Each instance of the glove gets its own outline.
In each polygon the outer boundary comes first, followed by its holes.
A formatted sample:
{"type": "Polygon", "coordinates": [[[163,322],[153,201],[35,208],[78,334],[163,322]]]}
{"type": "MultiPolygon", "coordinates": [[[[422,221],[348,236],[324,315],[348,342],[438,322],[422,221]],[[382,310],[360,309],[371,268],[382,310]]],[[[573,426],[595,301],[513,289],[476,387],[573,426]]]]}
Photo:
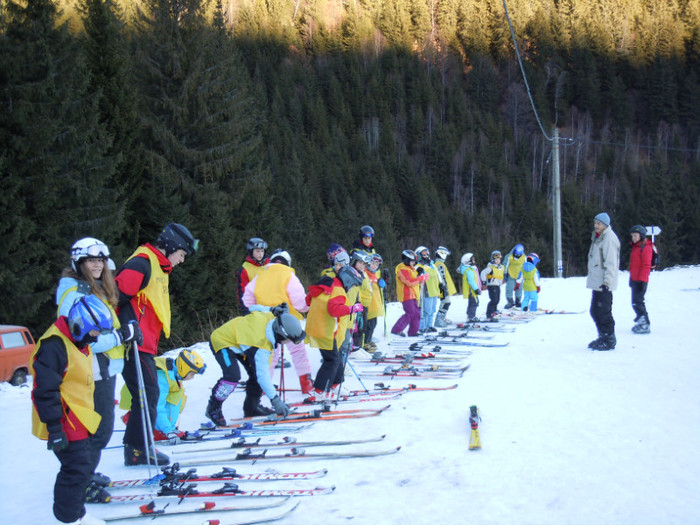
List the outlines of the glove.
{"type": "Polygon", "coordinates": [[[537,292],[540,293],[541,289],[541,287],[539,286],[537,286],[537,292]]]}
{"type": "Polygon", "coordinates": [[[520,286],[520,283],[516,283],[514,287],[514,289],[515,291],[519,290],[520,286]]]}
{"type": "Polygon", "coordinates": [[[418,269],[417,267],[417,273],[419,276],[423,275],[425,271],[423,267],[419,267],[418,269]]]}
{"type": "Polygon", "coordinates": [[[143,342],[143,335],[139,325],[136,320],[131,320],[124,326],[117,330],[121,343],[128,343],[134,341],[140,346],[143,342]]]}
{"type": "Polygon", "coordinates": [[[439,290],[442,297],[447,297],[447,291],[446,287],[444,283],[440,283],[439,286],[439,290]]]}
{"type": "Polygon", "coordinates": [[[610,291],[608,286],[604,284],[605,285],[601,285],[601,291],[606,292],[610,291]]]}
{"type": "Polygon", "coordinates": [[[383,278],[379,278],[377,282],[378,286],[382,289],[386,287],[386,282],[383,278]]]}
{"type": "Polygon", "coordinates": [[[481,295],[481,293],[482,293],[480,288],[477,288],[475,291],[475,292],[477,295],[481,295]]]}
{"type": "Polygon", "coordinates": [[[56,452],[60,452],[64,450],[69,446],[69,442],[65,433],[61,427],[59,423],[56,429],[49,430],[49,433],[47,445],[47,449],[56,452]]]}
{"type": "Polygon", "coordinates": [[[279,395],[277,395],[271,399],[271,403],[277,415],[284,417],[290,414],[290,408],[284,401],[280,399],[279,395]]]}
{"type": "Polygon", "coordinates": [[[175,445],[180,444],[182,439],[186,436],[186,433],[181,431],[171,431],[166,434],[166,438],[168,439],[170,445],[175,445]]]}
{"type": "Polygon", "coordinates": [[[486,284],[482,284],[481,290],[484,291],[488,290],[488,285],[486,284]]]}
{"type": "Polygon", "coordinates": [[[358,313],[362,312],[364,308],[361,303],[356,303],[350,307],[350,312],[353,313],[358,313]]]}
{"type": "Polygon", "coordinates": [[[270,312],[276,317],[278,317],[283,314],[289,312],[287,303],[284,302],[276,306],[270,308],[270,312]]]}

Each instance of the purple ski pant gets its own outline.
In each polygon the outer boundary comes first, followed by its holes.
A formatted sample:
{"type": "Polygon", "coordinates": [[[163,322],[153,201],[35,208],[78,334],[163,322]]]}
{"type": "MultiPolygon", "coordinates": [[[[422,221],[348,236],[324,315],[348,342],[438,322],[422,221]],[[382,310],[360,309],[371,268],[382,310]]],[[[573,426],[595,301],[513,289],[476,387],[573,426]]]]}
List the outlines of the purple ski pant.
{"type": "Polygon", "coordinates": [[[390,331],[395,334],[402,333],[404,329],[408,326],[408,336],[417,336],[420,325],[420,311],[416,299],[412,299],[402,302],[404,313],[396,322],[390,331]]]}

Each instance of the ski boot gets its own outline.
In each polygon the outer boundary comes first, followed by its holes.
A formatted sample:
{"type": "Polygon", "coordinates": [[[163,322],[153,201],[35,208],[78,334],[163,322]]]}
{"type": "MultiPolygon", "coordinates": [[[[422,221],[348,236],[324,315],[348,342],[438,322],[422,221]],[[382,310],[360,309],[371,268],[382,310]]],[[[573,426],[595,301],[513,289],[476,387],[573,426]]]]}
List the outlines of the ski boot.
{"type": "Polygon", "coordinates": [[[599,341],[591,346],[591,350],[602,351],[607,351],[614,350],[616,345],[616,338],[614,334],[601,334],[601,337],[599,341]]]}
{"type": "Polygon", "coordinates": [[[153,449],[148,458],[144,450],[125,444],[124,447],[124,462],[126,466],[144,465],[148,464],[150,459],[150,463],[156,466],[161,466],[168,465],[170,461],[169,457],[155,449],[153,449]]]}
{"type": "Polygon", "coordinates": [[[222,402],[214,398],[210,398],[207,406],[205,412],[205,416],[213,422],[217,426],[227,426],[227,421],[223,415],[222,408],[222,402]]]}
{"type": "Polygon", "coordinates": [[[249,417],[266,416],[274,414],[276,412],[272,409],[264,406],[260,404],[260,400],[261,396],[254,396],[246,395],[243,406],[244,417],[249,417]]]}
{"type": "Polygon", "coordinates": [[[103,485],[98,484],[92,481],[86,489],[86,494],[85,503],[108,503],[111,499],[111,494],[105,489],[103,485]]]}

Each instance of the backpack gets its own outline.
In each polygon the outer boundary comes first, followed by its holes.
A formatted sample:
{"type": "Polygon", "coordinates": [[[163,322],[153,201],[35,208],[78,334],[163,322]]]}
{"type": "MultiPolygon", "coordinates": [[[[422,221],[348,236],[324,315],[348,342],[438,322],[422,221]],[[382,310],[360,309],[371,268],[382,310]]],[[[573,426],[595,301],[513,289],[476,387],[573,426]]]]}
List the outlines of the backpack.
{"type": "Polygon", "coordinates": [[[652,250],[651,269],[652,271],[657,269],[658,266],[660,261],[660,258],[657,246],[650,240],[652,239],[647,239],[647,241],[651,246],[652,250]]]}

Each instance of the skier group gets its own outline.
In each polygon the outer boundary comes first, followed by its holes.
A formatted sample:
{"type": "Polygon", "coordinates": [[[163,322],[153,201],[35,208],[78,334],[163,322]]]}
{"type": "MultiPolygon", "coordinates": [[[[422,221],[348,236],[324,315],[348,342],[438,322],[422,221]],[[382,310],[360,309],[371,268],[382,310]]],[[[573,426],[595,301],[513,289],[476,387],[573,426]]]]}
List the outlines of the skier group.
{"type": "MultiPolygon", "coordinates": [[[[140,246],[117,271],[106,244],[89,236],[74,243],[56,291],[57,319],[37,342],[30,364],[34,378],[32,430],[55,453],[61,465],[54,487],[54,514],[60,523],[99,525],[106,523],[86,513],[84,503],[109,501],[109,478],[96,471],[102,452],[113,434],[116,375],[121,373],[125,384],[119,406],[127,409],[123,446],[125,465],[167,465],[170,459],[152,445],[156,439],[176,443],[186,435],[176,427],[185,399],[183,382],[207,370],[202,356],[192,349],[184,349],[174,358],[157,356],[161,332],[169,338],[171,327],[169,279],[174,268],[196,253],[199,242],[184,225],[170,222],[153,242],[140,246]]],[[[243,411],[245,417],[276,414],[283,417],[291,412],[271,379],[283,348],[289,352],[302,392],[310,403],[333,399],[341,393],[346,360],[352,351],[375,352],[373,337],[379,318],[385,318],[385,289],[391,273],[379,271],[384,260],[374,247],[374,228],[363,226],[349,251],[334,242],[326,252],[328,265],[307,293],[293,270],[290,253],[280,249],[267,254],[268,244],[258,236],[247,241],[247,257],[236,274],[241,314],[213,330],[208,343],[221,370],[204,413],[216,426],[227,426],[222,406],[241,381],[241,365],[247,373],[243,411]],[[305,343],[320,350],[323,362],[313,378],[305,343]],[[272,409],[260,404],[263,393],[270,401],[272,409]]],[[[413,337],[450,325],[447,315],[456,287],[445,262],[451,251],[440,245],[431,256],[429,248],[420,245],[416,250],[404,250],[393,274],[403,313],[390,330],[394,336],[413,337]]],[[[505,285],[506,309],[537,310],[540,282],[537,253],[526,255],[522,244],[517,244],[504,256],[496,249],[486,267],[479,272],[473,252],[462,255],[457,273],[461,276],[462,294],[468,299],[467,320],[475,323],[480,294],[488,290],[487,320],[497,320],[501,286],[505,285]]],[[[593,289],[591,311],[600,335],[589,347],[602,350],[615,348],[614,321],[610,312],[619,264],[619,244],[606,214],[598,214],[589,259],[588,287],[593,289]]],[[[631,281],[638,334],[648,332],[649,320],[643,303],[648,273],[631,281]]],[[[642,259],[647,258],[643,247],[644,233],[635,225],[631,236],[642,259]]]]}

